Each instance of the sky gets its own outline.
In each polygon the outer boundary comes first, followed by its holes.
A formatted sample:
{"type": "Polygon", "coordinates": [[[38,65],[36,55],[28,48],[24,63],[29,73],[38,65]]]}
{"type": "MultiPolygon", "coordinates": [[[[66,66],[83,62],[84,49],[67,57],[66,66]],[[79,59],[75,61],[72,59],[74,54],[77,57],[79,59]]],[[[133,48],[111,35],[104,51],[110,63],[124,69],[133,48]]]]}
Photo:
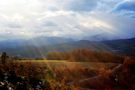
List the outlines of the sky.
{"type": "Polygon", "coordinates": [[[124,38],[131,38],[135,36],[135,0],[0,0],[0,40],[5,40],[13,38],[14,39],[20,38],[24,38],[25,39],[38,37],[43,36],[52,37],[50,36],[57,37],[62,37],[78,39],[82,39],[90,37],[97,36],[105,37],[113,39],[124,38]]]}

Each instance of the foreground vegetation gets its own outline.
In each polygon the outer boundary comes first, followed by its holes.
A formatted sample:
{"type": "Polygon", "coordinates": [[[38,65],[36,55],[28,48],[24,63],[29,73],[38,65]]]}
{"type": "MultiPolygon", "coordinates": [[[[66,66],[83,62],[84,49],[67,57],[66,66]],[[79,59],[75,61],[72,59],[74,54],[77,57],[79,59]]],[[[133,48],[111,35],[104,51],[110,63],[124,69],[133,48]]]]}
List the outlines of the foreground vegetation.
{"type": "MultiPolygon", "coordinates": [[[[90,52],[88,51],[84,53],[84,51],[79,51],[80,54],[72,54],[72,58],[70,62],[70,60],[13,60],[13,59],[5,63],[1,63],[0,66],[0,90],[76,90],[97,89],[107,89],[111,90],[118,89],[135,89],[135,59],[130,57],[124,57],[119,56],[109,53],[98,54],[94,52],[90,54],[90,52]],[[83,62],[81,57],[83,57],[86,56],[85,58],[85,62],[83,62]],[[90,57],[94,59],[91,60],[97,60],[95,61],[91,61],[90,57]],[[77,56],[81,58],[76,59],[74,59],[78,57],[77,56]],[[121,61],[117,61],[116,63],[116,60],[123,60],[121,61]],[[103,60],[107,60],[108,58],[108,62],[105,61],[103,60]],[[89,55],[89,61],[87,60],[88,58],[89,55]]],[[[55,57],[59,55],[54,55],[55,57]]],[[[79,52],[74,51],[77,53],[79,52]]]]}
{"type": "Polygon", "coordinates": [[[23,61],[15,62],[5,64],[5,65],[0,64],[0,72],[1,74],[0,81],[6,84],[9,84],[8,88],[9,87],[11,87],[18,90],[25,90],[29,89],[42,90],[72,90],[76,88],[72,83],[74,83],[78,81],[78,80],[82,80],[86,78],[92,77],[98,74],[99,72],[99,68],[105,69],[109,69],[114,67],[118,64],[105,64],[101,63],[79,62],[68,62],[62,61],[64,62],[58,61],[54,61],[49,62],[45,61],[26,61],[27,60],[23,61]],[[36,89],[39,88],[41,89],[36,89]],[[8,78],[5,78],[6,77],[8,78]]]}

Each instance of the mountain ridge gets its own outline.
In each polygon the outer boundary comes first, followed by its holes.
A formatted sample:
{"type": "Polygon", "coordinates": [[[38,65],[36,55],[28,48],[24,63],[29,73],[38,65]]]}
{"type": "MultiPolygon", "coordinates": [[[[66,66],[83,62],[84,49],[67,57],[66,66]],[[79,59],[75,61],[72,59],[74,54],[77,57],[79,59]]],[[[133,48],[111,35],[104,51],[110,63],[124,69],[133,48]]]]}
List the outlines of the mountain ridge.
{"type": "Polygon", "coordinates": [[[9,41],[14,43],[10,44],[7,43],[3,44],[3,42],[0,42],[0,51],[2,52],[4,51],[8,53],[13,56],[26,57],[36,58],[46,56],[46,55],[48,52],[59,51],[68,51],[76,49],[89,49],[97,51],[107,51],[116,53],[120,54],[131,55],[135,55],[135,38],[127,39],[110,40],[102,41],[96,41],[82,40],[76,41],[69,39],[59,39],[61,38],[54,39],[52,40],[50,37],[50,41],[51,39],[53,43],[48,44],[44,44],[46,43],[43,37],[43,40],[39,41],[38,38],[36,41],[34,38],[35,42],[34,43],[28,42],[29,41],[25,42],[17,41],[21,43],[15,43],[15,41],[9,41]],[[61,42],[59,42],[57,44],[57,40],[61,42]],[[53,40],[56,40],[55,43],[53,40]],[[38,44],[37,42],[38,39],[38,44]],[[4,45],[3,47],[1,46],[4,45]]]}

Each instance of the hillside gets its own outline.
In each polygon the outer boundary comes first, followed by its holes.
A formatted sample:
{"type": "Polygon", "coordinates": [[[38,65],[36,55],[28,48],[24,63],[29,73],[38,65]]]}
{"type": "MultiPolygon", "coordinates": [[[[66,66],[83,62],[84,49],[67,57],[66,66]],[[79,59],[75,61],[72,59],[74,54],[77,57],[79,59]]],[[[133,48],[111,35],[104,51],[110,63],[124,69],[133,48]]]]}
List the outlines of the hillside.
{"type": "Polygon", "coordinates": [[[129,39],[110,40],[106,41],[91,41],[85,40],[75,41],[71,39],[54,38],[50,38],[46,39],[47,38],[43,38],[39,39],[34,39],[34,43],[32,40],[20,41],[22,40],[12,41],[6,41],[0,42],[0,51],[4,51],[9,53],[10,55],[15,56],[23,57],[36,58],[44,57],[48,52],[57,51],[70,51],[76,49],[85,48],[98,51],[107,51],[114,52],[119,54],[134,55],[135,55],[135,38],[129,39]]]}
{"type": "Polygon", "coordinates": [[[111,48],[113,52],[115,52],[128,55],[135,55],[135,51],[134,53],[135,49],[135,38],[130,38],[132,39],[125,39],[113,40],[107,41],[103,41],[103,43],[111,48]]]}

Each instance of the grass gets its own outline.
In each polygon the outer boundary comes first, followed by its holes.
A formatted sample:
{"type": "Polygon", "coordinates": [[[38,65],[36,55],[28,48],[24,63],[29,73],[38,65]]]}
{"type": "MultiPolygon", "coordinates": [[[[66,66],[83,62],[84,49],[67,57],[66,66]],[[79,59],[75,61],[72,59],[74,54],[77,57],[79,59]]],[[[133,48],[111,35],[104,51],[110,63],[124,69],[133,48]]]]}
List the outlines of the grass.
{"type": "MultiPolygon", "coordinates": [[[[69,79],[69,83],[71,81],[76,81],[92,77],[96,75],[101,71],[99,70],[109,70],[116,66],[117,65],[119,64],[113,63],[103,63],[99,62],[101,63],[95,62],[72,62],[59,60],[61,61],[57,60],[23,60],[18,62],[24,65],[28,63],[35,66],[37,68],[42,68],[47,67],[53,75],[54,77],[55,75],[55,79],[59,79],[60,83],[63,79],[67,79],[64,81],[68,81],[69,79]]],[[[41,69],[44,70],[46,69],[41,69]]],[[[44,72],[43,70],[42,72],[44,72]]]]}
{"type": "Polygon", "coordinates": [[[108,69],[119,64],[114,63],[109,63],[95,62],[72,62],[64,60],[18,60],[18,62],[23,63],[31,62],[32,63],[38,64],[42,63],[43,65],[43,63],[50,66],[50,67],[54,67],[58,68],[62,66],[64,66],[68,68],[76,68],[74,67],[83,68],[88,68],[95,69],[104,68],[102,67],[107,68],[108,68],[108,69]]]}
{"type": "MultiPolygon", "coordinates": [[[[21,77],[25,77],[27,81],[31,81],[30,78],[34,78],[36,81],[36,79],[46,81],[48,82],[51,89],[48,90],[73,90],[78,87],[76,86],[75,86],[71,83],[75,83],[81,80],[84,80],[88,78],[93,77],[99,74],[101,70],[109,70],[117,65],[116,63],[111,63],[87,62],[71,62],[63,60],[18,60],[16,61],[11,63],[7,63],[7,65],[3,66],[2,64],[1,67],[2,71],[7,72],[7,70],[14,70],[17,75],[17,76],[21,77]]],[[[32,85],[28,82],[30,85],[30,86],[32,85]]],[[[49,89],[44,89],[47,90],[49,89]]],[[[31,86],[30,88],[32,88],[31,86]]],[[[78,88],[77,90],[79,90],[78,88]]],[[[33,82],[33,79],[32,80],[33,82]]]]}

